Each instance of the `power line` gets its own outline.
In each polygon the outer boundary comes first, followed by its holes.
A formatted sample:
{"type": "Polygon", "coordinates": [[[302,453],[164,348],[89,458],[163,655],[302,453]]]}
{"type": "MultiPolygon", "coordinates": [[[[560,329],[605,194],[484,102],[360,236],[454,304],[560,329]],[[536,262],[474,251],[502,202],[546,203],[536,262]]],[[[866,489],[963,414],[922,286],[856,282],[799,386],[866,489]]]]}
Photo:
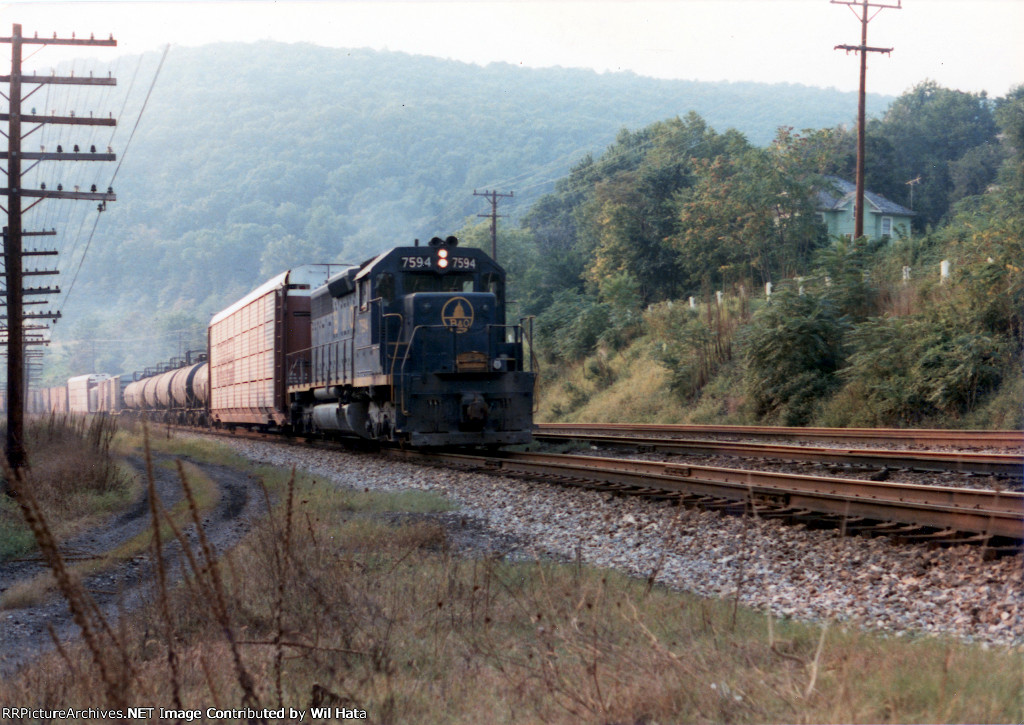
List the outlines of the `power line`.
{"type": "MultiPolygon", "coordinates": [[[[108,184],[108,188],[112,188],[115,179],[122,165],[148,103],[171,45],[167,45],[165,48],[129,137],[121,154],[120,159],[108,184]]],[[[89,250],[98,225],[99,215],[105,208],[105,202],[97,206],[97,215],[75,273],[58,310],[62,310],[66,305],[85,260],[89,250]]]]}

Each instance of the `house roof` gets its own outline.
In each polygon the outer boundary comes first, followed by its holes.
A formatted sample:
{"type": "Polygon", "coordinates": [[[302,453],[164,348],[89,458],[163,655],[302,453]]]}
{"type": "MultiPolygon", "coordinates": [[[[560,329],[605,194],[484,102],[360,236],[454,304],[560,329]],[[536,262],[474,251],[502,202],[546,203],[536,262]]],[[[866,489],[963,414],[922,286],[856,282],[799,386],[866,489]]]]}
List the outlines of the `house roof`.
{"type": "MultiPolygon", "coordinates": [[[[855,184],[835,176],[825,176],[826,188],[817,192],[816,197],[818,209],[822,211],[837,211],[845,209],[848,205],[852,205],[856,192],[855,184]]],[[[891,215],[908,216],[914,216],[915,212],[868,190],[864,190],[865,198],[876,213],[891,215]]]]}

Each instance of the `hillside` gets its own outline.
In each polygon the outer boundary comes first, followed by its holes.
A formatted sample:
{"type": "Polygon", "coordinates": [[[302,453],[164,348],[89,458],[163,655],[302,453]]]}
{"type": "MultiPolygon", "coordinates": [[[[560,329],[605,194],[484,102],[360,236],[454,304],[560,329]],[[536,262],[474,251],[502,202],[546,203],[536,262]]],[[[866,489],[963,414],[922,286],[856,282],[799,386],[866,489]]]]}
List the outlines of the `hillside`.
{"type": "MultiPolygon", "coordinates": [[[[587,154],[601,154],[621,131],[696,111],[715,129],[737,128],[754,145],[768,143],[778,126],[821,127],[847,122],[855,113],[855,94],[797,86],[650,80],[627,73],[605,74],[569,69],[527,69],[497,64],[486,67],[390,52],[265,43],[219,45],[171,50],[128,150],[115,182],[118,200],[102,215],[54,337],[51,373],[130,370],[199,343],[209,315],[280,269],[311,261],[358,261],[387,246],[454,230],[487,207],[472,191],[487,188],[516,192],[516,199],[500,208],[513,222],[587,154]]],[[[124,87],[133,84],[129,102],[119,115],[124,131],[134,124],[158,58],[120,59],[115,72],[124,87]]],[[[59,230],[67,256],[61,263],[63,289],[69,288],[94,220],[59,230]]],[[[878,113],[891,99],[872,96],[870,109],[878,113]]]]}

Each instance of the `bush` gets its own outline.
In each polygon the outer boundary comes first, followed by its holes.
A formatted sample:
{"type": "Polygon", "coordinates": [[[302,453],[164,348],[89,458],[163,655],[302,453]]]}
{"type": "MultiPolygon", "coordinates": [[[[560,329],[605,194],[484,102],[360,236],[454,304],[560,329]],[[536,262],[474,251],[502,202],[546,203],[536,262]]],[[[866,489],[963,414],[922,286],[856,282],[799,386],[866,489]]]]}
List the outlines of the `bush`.
{"type": "Polygon", "coordinates": [[[979,397],[998,385],[1002,376],[1000,360],[1005,353],[1005,344],[996,337],[982,332],[968,330],[950,320],[913,317],[874,319],[862,324],[850,335],[854,350],[849,359],[849,367],[841,373],[859,393],[870,419],[877,424],[912,424],[937,415],[960,416],[974,407],[979,397]]]}
{"type": "Polygon", "coordinates": [[[609,307],[592,297],[570,290],[563,290],[555,295],[550,307],[537,317],[537,332],[538,346],[549,358],[573,361],[592,353],[603,334],[611,327],[609,307]]]}
{"type": "Polygon", "coordinates": [[[685,402],[694,400],[717,373],[722,365],[732,359],[732,341],[738,326],[746,314],[746,308],[741,299],[740,310],[730,310],[718,305],[706,305],[707,315],[702,318],[700,313],[686,305],[667,302],[650,308],[643,318],[650,336],[661,344],[655,347],[654,357],[670,371],[670,388],[685,402]]]}
{"type": "Polygon", "coordinates": [[[773,297],[772,304],[762,309],[746,329],[743,344],[743,356],[746,367],[746,389],[758,415],[774,419],[785,425],[804,425],[809,421],[817,401],[833,392],[840,385],[837,373],[843,362],[843,340],[849,324],[830,298],[811,293],[799,294],[790,288],[784,288],[773,297]]]}

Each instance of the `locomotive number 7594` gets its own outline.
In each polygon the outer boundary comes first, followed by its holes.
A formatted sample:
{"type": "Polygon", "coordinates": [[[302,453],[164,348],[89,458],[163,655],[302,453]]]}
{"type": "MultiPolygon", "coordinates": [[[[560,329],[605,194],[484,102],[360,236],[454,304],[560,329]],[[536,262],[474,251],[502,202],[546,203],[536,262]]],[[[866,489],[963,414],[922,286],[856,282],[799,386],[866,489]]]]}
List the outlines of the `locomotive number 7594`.
{"type": "Polygon", "coordinates": [[[401,256],[401,264],[403,269],[415,269],[432,268],[432,257],[428,256],[401,256]]]}

